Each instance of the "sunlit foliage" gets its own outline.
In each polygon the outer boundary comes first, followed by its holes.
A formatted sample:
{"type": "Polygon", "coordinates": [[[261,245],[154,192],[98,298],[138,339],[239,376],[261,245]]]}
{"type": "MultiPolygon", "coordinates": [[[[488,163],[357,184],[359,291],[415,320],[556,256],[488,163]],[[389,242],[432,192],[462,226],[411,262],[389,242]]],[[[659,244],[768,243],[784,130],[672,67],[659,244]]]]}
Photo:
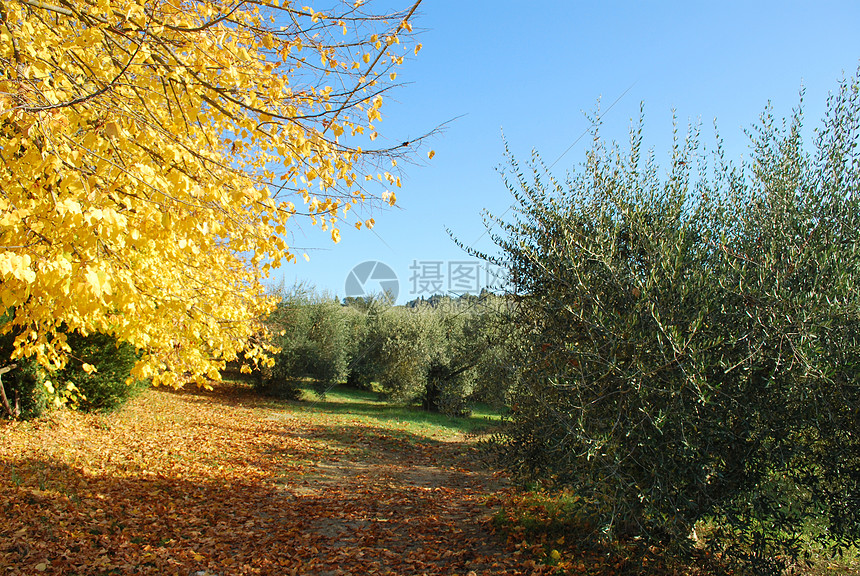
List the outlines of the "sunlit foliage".
{"type": "MultiPolygon", "coordinates": [[[[372,219],[353,217],[352,207],[374,201],[393,205],[400,180],[393,172],[397,157],[414,149],[409,141],[387,149],[361,149],[376,139],[384,92],[396,78],[395,68],[421,45],[406,46],[416,3],[402,13],[378,14],[359,3],[330,2],[318,11],[275,0],[244,2],[105,0],[9,0],[0,4],[0,303],[15,316],[2,330],[15,334],[14,358],[33,357],[50,370],[64,366],[68,350],[64,333],[105,333],[134,346],[142,354],[132,376],[174,386],[189,378],[217,378],[221,362],[232,359],[260,333],[260,320],[273,306],[261,284],[272,269],[297,257],[288,236],[301,222],[320,227],[337,243],[342,222],[359,227],[372,226],[372,219]]],[[[262,352],[259,339],[249,353],[252,358],[262,352]]]]}

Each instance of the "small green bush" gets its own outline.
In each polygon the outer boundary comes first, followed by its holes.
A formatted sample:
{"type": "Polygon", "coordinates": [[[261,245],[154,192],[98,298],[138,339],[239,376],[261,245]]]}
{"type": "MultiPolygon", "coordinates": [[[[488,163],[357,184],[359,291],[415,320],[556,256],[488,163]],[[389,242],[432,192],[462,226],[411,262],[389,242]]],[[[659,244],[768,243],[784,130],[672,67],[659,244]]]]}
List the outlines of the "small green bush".
{"type": "Polygon", "coordinates": [[[344,309],[347,313],[349,360],[347,368],[347,384],[354,388],[368,391],[373,390],[374,382],[379,382],[385,368],[382,361],[382,354],[383,346],[387,339],[384,329],[384,321],[382,315],[386,314],[392,307],[389,303],[380,298],[369,298],[365,299],[351,299],[344,309]]]}
{"type": "MultiPolygon", "coordinates": [[[[11,332],[0,335],[0,369],[15,366],[0,376],[0,384],[9,404],[9,411],[0,405],[0,416],[8,418],[32,418],[40,416],[48,406],[49,401],[44,384],[45,380],[45,373],[34,360],[26,359],[11,360],[11,355],[14,349],[13,343],[17,334],[11,332]]],[[[10,309],[0,315],[0,327],[5,326],[10,320],[15,311],[10,309]]]]}
{"type": "MultiPolygon", "coordinates": [[[[35,361],[28,359],[19,359],[14,362],[15,368],[0,377],[4,391],[13,413],[7,413],[4,408],[0,406],[0,416],[7,418],[19,418],[24,419],[35,418],[43,414],[49,405],[49,399],[44,384],[46,379],[44,370],[35,361]]],[[[8,348],[3,342],[0,346],[4,359],[9,357],[12,351],[10,339],[8,348]]],[[[8,361],[3,365],[9,365],[8,361]]]]}
{"type": "Polygon", "coordinates": [[[15,333],[0,335],[0,367],[14,364],[15,368],[2,375],[2,383],[13,412],[12,416],[26,419],[40,416],[55,401],[70,400],[70,407],[87,411],[116,409],[143,385],[139,383],[127,385],[126,382],[138,356],[131,345],[119,343],[112,335],[98,334],[83,336],[78,333],[65,334],[66,341],[70,348],[69,360],[63,369],[50,372],[30,358],[20,359],[13,362],[9,359],[12,352],[15,333]],[[97,370],[91,374],[83,370],[83,363],[91,364],[97,370]],[[67,387],[70,383],[77,391],[69,393],[67,387]]]}
{"type": "Polygon", "coordinates": [[[115,336],[97,333],[84,336],[76,332],[67,335],[67,342],[71,348],[70,359],[64,368],[50,375],[51,379],[62,388],[71,382],[83,396],[76,401],[77,408],[84,411],[109,411],[118,408],[146,384],[138,382],[126,383],[138,358],[136,351],[130,344],[118,342],[115,336]],[[84,363],[94,366],[96,371],[88,374],[83,368],[84,363]]]}

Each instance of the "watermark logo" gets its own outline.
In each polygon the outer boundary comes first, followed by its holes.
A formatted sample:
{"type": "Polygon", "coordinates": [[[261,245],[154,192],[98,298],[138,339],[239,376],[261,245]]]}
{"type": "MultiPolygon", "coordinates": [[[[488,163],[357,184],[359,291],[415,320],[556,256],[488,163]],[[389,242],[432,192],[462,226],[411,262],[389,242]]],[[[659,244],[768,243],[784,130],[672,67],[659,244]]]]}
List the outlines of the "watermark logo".
{"type": "MultiPolygon", "coordinates": [[[[506,291],[509,285],[507,271],[499,266],[476,260],[460,260],[456,261],[436,260],[413,260],[409,267],[408,286],[402,289],[410,298],[440,295],[445,295],[456,298],[468,295],[479,295],[486,290],[497,293],[506,291]]],[[[392,304],[396,302],[401,290],[400,282],[397,274],[388,264],[374,260],[368,260],[357,265],[348,273],[345,284],[345,297],[350,298],[367,298],[381,293],[392,304]]]]}
{"type": "Polygon", "coordinates": [[[393,269],[383,262],[373,260],[363,262],[355,266],[348,274],[345,284],[345,297],[365,298],[375,294],[381,293],[394,304],[399,294],[399,280],[393,269]]]}
{"type": "Polygon", "coordinates": [[[432,260],[413,260],[410,270],[411,295],[450,294],[460,296],[466,294],[479,294],[484,288],[497,289],[504,287],[507,283],[505,270],[498,266],[475,260],[454,261],[432,260]]]}

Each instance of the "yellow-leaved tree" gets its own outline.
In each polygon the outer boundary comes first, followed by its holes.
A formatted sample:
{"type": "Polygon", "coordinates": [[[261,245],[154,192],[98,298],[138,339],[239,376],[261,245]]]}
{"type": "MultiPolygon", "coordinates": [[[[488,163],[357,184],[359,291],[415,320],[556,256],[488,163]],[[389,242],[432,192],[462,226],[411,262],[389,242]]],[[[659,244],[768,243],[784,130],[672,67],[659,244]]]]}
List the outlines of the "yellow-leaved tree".
{"type": "MultiPolygon", "coordinates": [[[[395,80],[394,68],[421,45],[406,46],[412,29],[410,21],[420,0],[399,13],[375,14],[362,2],[329,2],[325,10],[294,6],[289,0],[2,0],[0,8],[0,301],[9,319],[1,329],[16,334],[12,359],[33,356],[46,368],[62,367],[67,358],[66,332],[107,333],[134,345],[142,355],[132,374],[164,385],[218,377],[218,368],[258,339],[260,321],[273,305],[262,284],[272,269],[296,258],[288,243],[290,228],[303,218],[339,239],[339,221],[361,226],[348,211],[357,204],[394,198],[383,186],[399,186],[399,179],[383,168],[412,147],[411,142],[386,149],[363,150],[357,143],[375,140],[383,93],[395,80]],[[364,189],[365,180],[382,181],[377,194],[364,189]]],[[[261,354],[261,345],[250,345],[250,356],[261,354]]]]}

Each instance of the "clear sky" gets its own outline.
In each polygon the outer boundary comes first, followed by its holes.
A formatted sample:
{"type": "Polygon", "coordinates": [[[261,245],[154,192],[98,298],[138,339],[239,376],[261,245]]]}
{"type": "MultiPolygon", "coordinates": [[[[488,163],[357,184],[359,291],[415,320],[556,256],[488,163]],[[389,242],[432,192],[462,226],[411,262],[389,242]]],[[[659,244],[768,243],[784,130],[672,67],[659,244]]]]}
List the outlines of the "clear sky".
{"type": "MultiPolygon", "coordinates": [[[[395,144],[418,136],[454,118],[441,135],[431,138],[415,165],[406,165],[396,208],[373,212],[376,224],[372,231],[342,227],[342,241],[336,245],[319,228],[295,230],[290,243],[306,250],[312,260],[285,265],[280,271],[287,286],[300,281],[342,298],[346,292],[345,282],[353,267],[368,260],[386,264],[399,280],[399,304],[434,291],[460,293],[470,285],[478,262],[454,245],[445,229],[449,229],[468,246],[493,251],[481,221],[483,209],[502,215],[513,203],[496,169],[505,161],[502,131],[513,152],[524,161],[533,148],[550,164],[568,150],[552,171],[560,176],[581,162],[591,142],[588,136],[577,141],[590,126],[585,114],[594,111],[600,99],[606,138],[624,141],[632,119],[638,118],[640,102],[645,105],[645,141],[661,161],[667,160],[671,144],[673,109],[682,126],[701,121],[705,143],[712,144],[714,119],[733,159],[748,153],[744,128],[750,127],[770,100],[778,117],[786,116],[797,105],[801,86],[805,87],[806,126],[813,129],[823,114],[826,97],[843,75],[852,76],[860,63],[860,1],[780,1],[662,2],[546,0],[532,1],[424,0],[414,24],[424,49],[397,72],[404,84],[387,97],[379,134],[395,144]],[[435,159],[426,162],[427,149],[435,149],[435,159]]],[[[379,281],[367,277],[359,272],[359,285],[368,292],[379,290],[379,281]]],[[[390,275],[380,266],[376,275],[390,275]]]]}

